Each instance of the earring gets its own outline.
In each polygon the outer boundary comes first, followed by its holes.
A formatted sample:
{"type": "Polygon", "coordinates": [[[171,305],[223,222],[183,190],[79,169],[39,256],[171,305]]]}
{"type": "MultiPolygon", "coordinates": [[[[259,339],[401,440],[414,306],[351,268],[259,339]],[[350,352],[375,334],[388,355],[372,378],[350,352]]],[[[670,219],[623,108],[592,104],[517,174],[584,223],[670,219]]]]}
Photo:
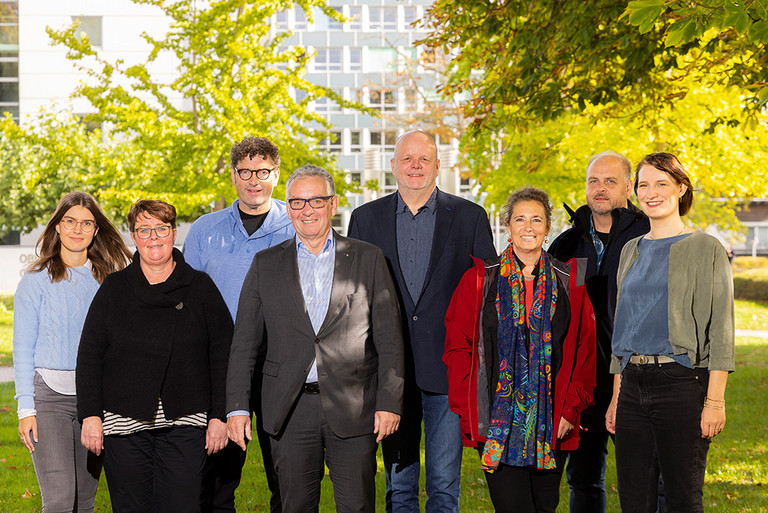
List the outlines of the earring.
{"type": "Polygon", "coordinates": [[[545,244],[549,244],[549,236],[547,236],[549,235],[545,236],[544,242],[545,244]]]}
{"type": "Polygon", "coordinates": [[[507,242],[511,242],[512,241],[511,237],[508,237],[507,240],[507,242]]]}

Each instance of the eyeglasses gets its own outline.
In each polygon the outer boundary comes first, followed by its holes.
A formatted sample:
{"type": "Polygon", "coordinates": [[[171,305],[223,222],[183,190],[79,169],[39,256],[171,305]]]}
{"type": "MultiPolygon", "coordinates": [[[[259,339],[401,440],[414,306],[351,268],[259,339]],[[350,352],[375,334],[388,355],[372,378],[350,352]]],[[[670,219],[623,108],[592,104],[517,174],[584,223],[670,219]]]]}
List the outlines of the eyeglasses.
{"type": "Polygon", "coordinates": [[[170,225],[163,225],[153,228],[148,228],[144,227],[135,229],[134,234],[140,239],[147,239],[151,237],[152,232],[154,232],[158,238],[164,238],[170,235],[172,228],[170,225]]]}
{"type": "Polygon", "coordinates": [[[92,220],[88,220],[78,221],[70,217],[66,217],[61,220],[60,224],[64,226],[68,231],[74,230],[77,225],[80,225],[82,231],[87,233],[93,231],[97,226],[96,222],[92,220]]]}
{"type": "Polygon", "coordinates": [[[292,210],[303,210],[308,202],[313,209],[318,209],[323,207],[327,201],[334,197],[334,195],[329,196],[307,198],[309,199],[298,198],[288,199],[288,204],[292,210]]]}
{"type": "Polygon", "coordinates": [[[242,180],[246,181],[250,180],[254,173],[259,180],[265,180],[270,177],[270,173],[275,169],[269,169],[263,168],[265,169],[250,170],[252,169],[234,169],[242,180]]]}

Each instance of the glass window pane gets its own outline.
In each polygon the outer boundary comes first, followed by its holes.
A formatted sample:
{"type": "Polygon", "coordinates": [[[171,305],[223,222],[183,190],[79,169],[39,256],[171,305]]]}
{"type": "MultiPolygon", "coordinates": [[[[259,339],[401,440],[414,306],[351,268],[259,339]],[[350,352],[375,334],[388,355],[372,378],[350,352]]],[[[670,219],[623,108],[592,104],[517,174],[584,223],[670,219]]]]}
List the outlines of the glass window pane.
{"type": "Polygon", "coordinates": [[[18,78],[18,62],[4,62],[0,61],[0,77],[9,77],[18,78]]]}
{"type": "Polygon", "coordinates": [[[17,80],[12,82],[0,82],[0,102],[7,103],[18,103],[19,99],[19,84],[17,80]]]}
{"type": "Polygon", "coordinates": [[[12,2],[0,2],[0,23],[18,23],[18,2],[14,1],[12,2]]]}
{"type": "Polygon", "coordinates": [[[348,27],[353,30],[358,30],[362,29],[362,7],[349,6],[349,13],[348,17],[351,21],[348,22],[348,27]]]}
{"type": "Polygon", "coordinates": [[[350,48],[349,51],[350,60],[349,65],[349,71],[361,71],[361,48],[350,48]]]}
{"type": "Polygon", "coordinates": [[[19,106],[17,105],[7,105],[5,106],[0,106],[0,115],[2,115],[6,112],[10,112],[13,118],[17,121],[19,120],[19,106]]]}
{"type": "MultiPolygon", "coordinates": [[[[18,46],[18,25],[2,25],[0,28],[0,45],[11,45],[18,46]]],[[[4,50],[9,50],[11,49],[6,47],[4,50]]]]}

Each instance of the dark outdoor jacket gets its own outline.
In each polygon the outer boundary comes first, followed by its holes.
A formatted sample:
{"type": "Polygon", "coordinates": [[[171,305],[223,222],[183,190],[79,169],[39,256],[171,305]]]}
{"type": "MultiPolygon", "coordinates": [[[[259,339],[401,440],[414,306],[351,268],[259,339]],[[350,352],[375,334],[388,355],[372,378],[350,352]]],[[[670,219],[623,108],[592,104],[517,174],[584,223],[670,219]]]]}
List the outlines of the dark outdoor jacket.
{"type": "MultiPolygon", "coordinates": [[[[597,265],[597,254],[589,232],[591,211],[587,205],[580,207],[572,216],[573,226],[562,233],[554,240],[548,251],[554,258],[564,262],[574,258],[587,258],[586,282],[588,294],[596,316],[597,348],[597,385],[595,391],[595,401],[599,409],[605,409],[610,401],[612,390],[612,377],[609,372],[611,353],[611,341],[617,294],[616,280],[621,250],[628,241],[648,232],[650,227],[648,218],[633,204],[629,203],[627,208],[619,208],[612,211],[612,226],[605,252],[599,269],[597,265]]],[[[596,415],[596,422],[604,422],[603,412],[596,415]]]]}

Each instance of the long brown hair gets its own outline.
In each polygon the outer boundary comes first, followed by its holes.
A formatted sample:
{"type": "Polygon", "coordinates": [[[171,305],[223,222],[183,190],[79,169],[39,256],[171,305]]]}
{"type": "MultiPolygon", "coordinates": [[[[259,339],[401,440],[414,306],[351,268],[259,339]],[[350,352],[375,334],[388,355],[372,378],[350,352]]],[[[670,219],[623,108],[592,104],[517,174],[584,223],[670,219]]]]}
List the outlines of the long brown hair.
{"type": "Polygon", "coordinates": [[[52,282],[58,282],[67,278],[67,267],[61,257],[61,242],[56,229],[65,214],[74,206],[81,206],[89,210],[94,217],[98,230],[94,235],[93,240],[87,250],[87,255],[92,265],[92,274],[100,284],[109,273],[122,269],[130,261],[131,255],[121,235],[107,218],[92,195],[78,191],[73,191],[64,196],[61,200],[39,239],[36,246],[37,259],[27,269],[32,272],[40,272],[47,269],[52,282]]]}

